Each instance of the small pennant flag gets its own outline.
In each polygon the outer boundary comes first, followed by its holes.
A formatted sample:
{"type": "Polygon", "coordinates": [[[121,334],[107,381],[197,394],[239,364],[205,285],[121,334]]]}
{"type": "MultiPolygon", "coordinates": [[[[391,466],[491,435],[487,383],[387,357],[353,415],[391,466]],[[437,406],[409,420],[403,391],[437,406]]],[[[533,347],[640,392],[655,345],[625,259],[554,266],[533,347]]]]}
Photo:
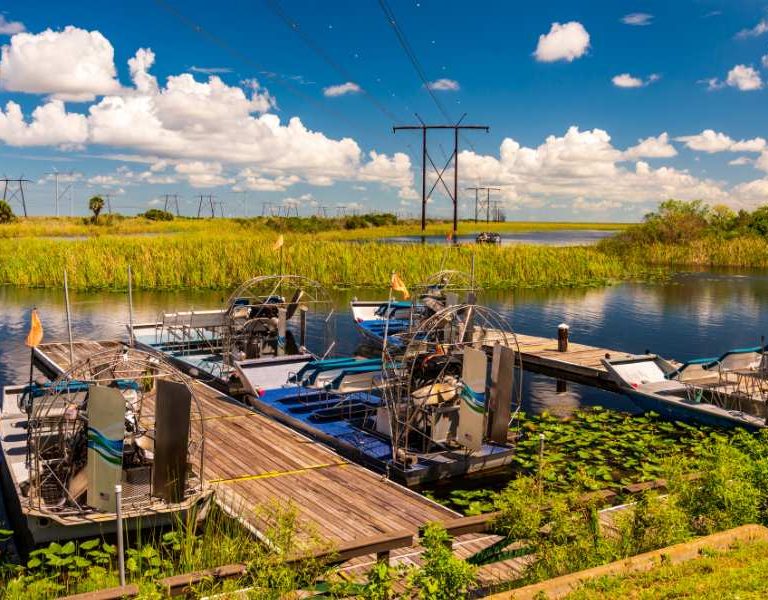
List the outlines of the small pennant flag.
{"type": "Polygon", "coordinates": [[[34,308],[31,313],[30,329],[25,341],[25,343],[28,347],[33,348],[37,347],[42,342],[43,336],[43,328],[36,308],[34,308]]]}
{"type": "Polygon", "coordinates": [[[273,246],[273,250],[276,251],[283,247],[284,243],[284,235],[280,234],[273,246]]]}
{"type": "Polygon", "coordinates": [[[391,280],[391,288],[395,291],[401,292],[405,300],[410,299],[410,294],[406,286],[400,277],[397,273],[393,273],[391,280]]]}

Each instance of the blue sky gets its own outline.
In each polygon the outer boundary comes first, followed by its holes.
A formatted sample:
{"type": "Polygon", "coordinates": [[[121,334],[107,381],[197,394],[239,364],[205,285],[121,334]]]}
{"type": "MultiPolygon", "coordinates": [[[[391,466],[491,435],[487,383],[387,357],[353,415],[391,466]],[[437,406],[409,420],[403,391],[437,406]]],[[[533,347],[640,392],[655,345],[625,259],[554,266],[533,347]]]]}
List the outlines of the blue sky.
{"type": "MultiPolygon", "coordinates": [[[[48,172],[62,171],[60,191],[72,182],[75,213],[82,214],[90,194],[108,192],[116,209],[129,214],[156,205],[159,194],[180,193],[184,212],[197,211],[196,194],[215,194],[231,214],[262,214],[262,201],[295,206],[308,215],[319,207],[417,212],[420,169],[419,136],[391,131],[393,123],[414,123],[416,112],[430,124],[447,121],[415,71],[378,1],[261,0],[248,2],[142,1],[103,6],[95,3],[5,2],[0,70],[0,156],[3,174],[33,179],[28,189],[30,213],[52,213],[55,193],[48,172]]],[[[635,220],[665,197],[695,198],[747,208],[768,202],[766,107],[768,76],[768,3],[755,1],[474,2],[387,0],[439,103],[451,119],[490,126],[490,133],[470,133],[461,138],[460,186],[495,185],[511,219],[635,220]]],[[[452,140],[435,135],[430,151],[436,163],[444,163],[452,140]]],[[[449,215],[450,200],[436,192],[429,209],[433,215],[449,215]]],[[[461,204],[466,215],[473,197],[462,188],[461,204]]],[[[61,213],[69,212],[69,195],[63,193],[61,213]]]]}

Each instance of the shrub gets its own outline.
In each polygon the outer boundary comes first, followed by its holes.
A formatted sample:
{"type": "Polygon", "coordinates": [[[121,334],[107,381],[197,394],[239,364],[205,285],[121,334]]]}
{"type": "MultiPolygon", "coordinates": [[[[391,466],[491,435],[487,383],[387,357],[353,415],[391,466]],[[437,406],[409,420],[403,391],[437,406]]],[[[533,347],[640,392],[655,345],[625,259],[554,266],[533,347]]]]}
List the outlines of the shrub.
{"type": "Polygon", "coordinates": [[[156,221],[171,221],[174,219],[174,215],[170,212],[159,209],[149,209],[144,213],[139,215],[149,220],[156,221]]]}
{"type": "Polygon", "coordinates": [[[688,516],[685,511],[679,506],[677,498],[673,495],[663,498],[653,491],[643,495],[633,509],[621,514],[617,520],[618,536],[621,556],[629,556],[653,550],[684,541],[691,536],[688,516]]]}
{"type": "Polygon", "coordinates": [[[424,548],[422,567],[412,572],[409,578],[409,587],[416,592],[416,597],[431,600],[449,600],[466,597],[469,590],[475,582],[475,567],[455,556],[452,551],[451,540],[444,527],[436,523],[430,523],[425,527],[421,539],[421,543],[424,548]]]}
{"type": "Polygon", "coordinates": [[[0,223],[8,223],[12,222],[15,218],[15,216],[11,207],[5,200],[0,200],[0,223]]]}

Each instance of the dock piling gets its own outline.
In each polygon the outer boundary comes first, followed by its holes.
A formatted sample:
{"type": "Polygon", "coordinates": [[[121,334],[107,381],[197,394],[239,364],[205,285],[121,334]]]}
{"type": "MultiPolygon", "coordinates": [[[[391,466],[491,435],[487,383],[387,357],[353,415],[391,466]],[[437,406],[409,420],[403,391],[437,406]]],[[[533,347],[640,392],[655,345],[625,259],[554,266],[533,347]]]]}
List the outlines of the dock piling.
{"type": "Polygon", "coordinates": [[[569,327],[566,323],[561,323],[558,327],[558,352],[567,352],[568,348],[569,327]]]}

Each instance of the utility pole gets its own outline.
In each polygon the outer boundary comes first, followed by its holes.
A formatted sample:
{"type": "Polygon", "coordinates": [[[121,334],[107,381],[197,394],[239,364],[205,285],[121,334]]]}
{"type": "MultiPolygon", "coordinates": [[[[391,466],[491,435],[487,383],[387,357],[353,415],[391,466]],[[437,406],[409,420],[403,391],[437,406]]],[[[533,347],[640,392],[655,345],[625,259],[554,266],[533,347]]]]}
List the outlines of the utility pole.
{"type": "Polygon", "coordinates": [[[318,205],[315,214],[318,218],[327,218],[327,208],[329,207],[322,205],[318,205]]]}
{"type": "Polygon", "coordinates": [[[176,216],[180,216],[179,199],[179,195],[175,193],[171,194],[166,193],[164,196],[164,211],[168,212],[169,207],[175,207],[176,216]]]}
{"type": "Polygon", "coordinates": [[[0,180],[4,185],[3,194],[3,200],[10,204],[15,200],[20,200],[24,215],[26,218],[28,216],[23,187],[24,183],[31,183],[31,180],[20,178],[14,179],[3,177],[0,180]],[[11,188],[11,192],[9,196],[9,185],[13,186],[15,183],[16,189],[11,188]]]}
{"type": "Polygon", "coordinates": [[[476,224],[478,221],[478,206],[481,210],[484,206],[486,211],[486,222],[489,222],[490,208],[491,203],[490,196],[491,191],[501,191],[501,188],[483,186],[479,187],[468,187],[467,190],[475,190],[475,207],[474,220],[476,224]],[[485,202],[479,199],[479,191],[486,191],[486,197],[485,202]]]}
{"type": "Polygon", "coordinates": [[[199,199],[197,217],[200,218],[202,211],[203,204],[204,202],[208,204],[210,208],[211,214],[211,218],[215,218],[215,209],[214,198],[216,197],[210,194],[206,195],[200,194],[199,199]]]}
{"type": "Polygon", "coordinates": [[[112,193],[103,193],[105,194],[101,194],[106,200],[108,211],[110,215],[112,214],[111,199],[113,195],[112,193]]]}
{"type": "Polygon", "coordinates": [[[393,127],[393,133],[403,130],[417,130],[422,132],[422,197],[421,230],[424,231],[426,227],[426,204],[436,186],[440,182],[453,203],[453,238],[456,240],[458,215],[458,148],[459,134],[461,130],[482,130],[489,133],[489,127],[480,125],[462,125],[461,122],[465,115],[454,125],[427,125],[417,116],[422,123],[418,125],[402,125],[393,127]],[[452,130],[454,134],[454,150],[441,170],[437,167],[429,153],[427,145],[427,133],[431,130],[452,130]],[[426,190],[426,164],[428,160],[437,175],[437,179],[428,194],[426,190]],[[443,179],[443,175],[452,162],[454,169],[453,191],[451,190],[443,179]]]}

